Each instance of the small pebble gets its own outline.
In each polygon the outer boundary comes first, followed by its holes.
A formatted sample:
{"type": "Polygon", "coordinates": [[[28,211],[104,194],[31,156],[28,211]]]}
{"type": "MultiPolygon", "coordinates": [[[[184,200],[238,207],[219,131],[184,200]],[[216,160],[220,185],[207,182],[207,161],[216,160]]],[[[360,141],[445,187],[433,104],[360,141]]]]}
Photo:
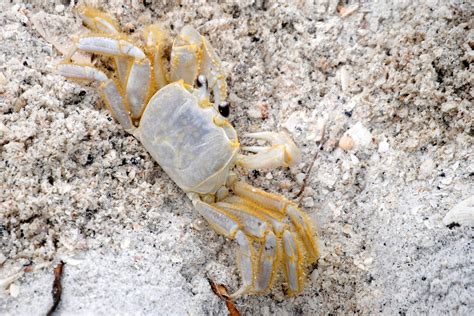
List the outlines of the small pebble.
{"type": "Polygon", "coordinates": [[[312,197],[305,197],[303,200],[303,204],[304,206],[310,208],[308,207],[313,207],[314,205],[314,201],[312,197]]]}
{"type": "Polygon", "coordinates": [[[346,151],[348,151],[354,148],[354,141],[351,136],[347,135],[343,135],[339,141],[339,147],[346,151]]]}
{"type": "Polygon", "coordinates": [[[342,229],[344,234],[350,235],[351,229],[351,225],[347,224],[345,224],[342,229]]]}
{"type": "Polygon", "coordinates": [[[421,179],[426,179],[432,176],[433,172],[435,168],[435,164],[433,160],[431,158],[427,158],[420,166],[419,169],[419,173],[418,178],[421,179]]]}
{"type": "Polygon", "coordinates": [[[349,129],[346,133],[346,135],[350,136],[353,140],[354,142],[353,146],[357,148],[360,147],[365,147],[369,146],[372,141],[372,136],[369,130],[364,126],[363,126],[361,122],[357,122],[356,124],[349,129]]]}
{"type": "Polygon", "coordinates": [[[311,279],[312,283],[316,283],[318,280],[320,275],[318,270],[316,268],[311,274],[311,279]]]}
{"type": "Polygon", "coordinates": [[[18,297],[18,296],[20,292],[20,286],[14,283],[12,283],[9,288],[10,295],[15,298],[18,297]]]}
{"type": "Polygon", "coordinates": [[[378,152],[381,153],[383,153],[389,151],[390,147],[389,143],[387,141],[384,136],[381,142],[379,142],[378,148],[378,152]]]}
{"type": "Polygon", "coordinates": [[[55,9],[56,12],[59,13],[63,12],[65,8],[65,6],[61,4],[60,4],[56,6],[55,9]]]}
{"type": "Polygon", "coordinates": [[[123,249],[124,250],[129,248],[130,244],[130,240],[129,238],[125,238],[124,241],[123,239],[120,245],[121,249],[123,249]]]}
{"type": "Polygon", "coordinates": [[[296,182],[300,185],[302,185],[306,176],[304,173],[298,173],[295,178],[296,178],[296,182]]]}
{"type": "Polygon", "coordinates": [[[349,72],[347,68],[347,66],[343,66],[340,71],[340,78],[342,91],[344,91],[344,92],[348,90],[350,78],[349,72]]]}
{"type": "Polygon", "coordinates": [[[444,103],[441,105],[441,111],[446,113],[447,112],[451,112],[449,111],[456,110],[458,107],[458,103],[457,103],[453,101],[449,101],[444,103]]]}

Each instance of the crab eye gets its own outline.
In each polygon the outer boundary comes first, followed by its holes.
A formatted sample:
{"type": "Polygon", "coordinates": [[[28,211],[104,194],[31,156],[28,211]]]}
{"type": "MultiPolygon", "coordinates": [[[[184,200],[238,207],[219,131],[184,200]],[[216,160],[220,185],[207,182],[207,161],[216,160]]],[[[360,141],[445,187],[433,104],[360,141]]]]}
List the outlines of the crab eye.
{"type": "Polygon", "coordinates": [[[199,75],[197,78],[196,83],[198,88],[204,87],[203,86],[207,88],[207,80],[205,76],[203,75],[199,75]]]}
{"type": "Polygon", "coordinates": [[[230,108],[228,104],[227,103],[223,103],[218,105],[218,110],[220,114],[224,117],[228,117],[230,113],[230,108]]]}

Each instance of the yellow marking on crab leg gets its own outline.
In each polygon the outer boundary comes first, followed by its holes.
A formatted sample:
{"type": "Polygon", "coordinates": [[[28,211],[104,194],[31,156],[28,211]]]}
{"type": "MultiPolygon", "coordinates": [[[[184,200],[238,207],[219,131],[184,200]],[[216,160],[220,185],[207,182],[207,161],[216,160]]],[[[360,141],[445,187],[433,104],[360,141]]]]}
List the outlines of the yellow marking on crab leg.
{"type": "Polygon", "coordinates": [[[171,53],[171,58],[170,81],[174,81],[182,79],[188,85],[193,86],[196,79],[200,71],[200,67],[202,58],[202,37],[193,27],[186,25],[183,28],[178,36],[174,41],[171,53]]]}
{"type": "Polygon", "coordinates": [[[165,53],[166,42],[168,37],[165,31],[164,31],[157,25],[151,25],[144,29],[143,36],[146,44],[147,50],[152,57],[151,57],[153,68],[154,79],[156,86],[156,91],[168,84],[168,76],[165,63],[166,62],[165,53]]]}
{"type": "Polygon", "coordinates": [[[173,47],[171,55],[171,64],[170,81],[176,81],[182,79],[187,85],[193,86],[196,79],[198,75],[199,67],[199,54],[200,48],[196,45],[185,45],[187,46],[173,47]]]}
{"type": "Polygon", "coordinates": [[[286,227],[287,226],[281,222],[286,218],[283,214],[263,208],[252,202],[241,197],[237,196],[230,196],[222,201],[233,205],[233,207],[247,213],[251,214],[251,215],[262,219],[270,223],[273,228],[274,232],[279,236],[281,235],[286,227]]]}
{"type": "Polygon", "coordinates": [[[264,208],[272,210],[284,214],[285,207],[290,203],[287,199],[264,191],[251,186],[242,181],[238,181],[233,185],[232,189],[237,195],[249,200],[264,208]]]}
{"type": "Polygon", "coordinates": [[[117,21],[108,15],[103,12],[87,6],[83,5],[78,5],[75,10],[81,18],[88,28],[94,31],[101,32],[109,34],[114,34],[119,33],[119,27],[117,21]]]}
{"type": "Polygon", "coordinates": [[[288,215],[292,221],[293,225],[296,227],[298,234],[301,238],[306,250],[306,260],[308,263],[312,263],[316,261],[319,257],[319,251],[314,232],[310,221],[307,215],[300,211],[297,207],[293,205],[289,205],[286,211],[288,215]]]}
{"type": "Polygon", "coordinates": [[[254,237],[259,238],[263,238],[269,226],[262,218],[250,213],[245,211],[245,209],[240,208],[229,203],[219,202],[215,204],[218,208],[222,209],[231,215],[238,219],[241,224],[243,230],[248,234],[254,237]]]}
{"type": "Polygon", "coordinates": [[[221,66],[221,62],[218,56],[210,44],[205,37],[202,37],[202,41],[203,45],[202,54],[201,72],[205,75],[208,81],[209,89],[213,89],[214,100],[214,104],[218,105],[224,103],[227,96],[227,86],[225,78],[224,73],[221,66]]]}
{"type": "Polygon", "coordinates": [[[150,61],[146,58],[142,60],[136,60],[132,65],[131,69],[129,73],[128,78],[126,89],[127,100],[130,107],[132,117],[135,119],[140,117],[147,102],[150,96],[151,68],[150,61]]]}
{"type": "Polygon", "coordinates": [[[303,273],[301,267],[302,260],[300,251],[297,245],[294,235],[289,231],[285,231],[282,241],[283,245],[283,263],[285,275],[286,279],[288,283],[289,292],[289,296],[295,295],[301,292],[304,286],[303,281],[304,283],[303,273]]]}
{"type": "Polygon", "coordinates": [[[119,79],[121,86],[125,89],[127,84],[128,78],[132,64],[131,63],[130,58],[126,57],[113,57],[116,67],[119,79]]]}
{"type": "Polygon", "coordinates": [[[307,262],[310,263],[314,262],[319,256],[319,252],[315,234],[310,221],[307,215],[297,208],[295,204],[280,196],[275,195],[253,187],[243,182],[239,181],[233,184],[232,190],[239,196],[245,200],[249,200],[264,209],[269,209],[278,213],[289,216],[304,245],[306,250],[307,262]]]}

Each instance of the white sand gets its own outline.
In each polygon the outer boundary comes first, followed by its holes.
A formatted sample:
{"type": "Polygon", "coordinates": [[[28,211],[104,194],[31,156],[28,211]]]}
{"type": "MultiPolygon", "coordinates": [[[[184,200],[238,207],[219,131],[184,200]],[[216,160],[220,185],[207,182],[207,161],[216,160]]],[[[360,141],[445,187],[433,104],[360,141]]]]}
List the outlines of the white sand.
{"type": "MultiPolygon", "coordinates": [[[[271,4],[267,1],[244,1],[231,5],[185,4],[178,6],[151,1],[108,1],[87,1],[110,12],[137,35],[144,24],[160,22],[173,35],[188,22],[205,34],[221,56],[228,78],[232,111],[231,121],[239,132],[287,129],[303,151],[303,162],[298,173],[304,173],[319,152],[302,197],[302,207],[318,225],[323,254],[318,265],[310,269],[306,290],[296,298],[286,299],[279,284],[269,296],[245,297],[235,302],[244,314],[447,314],[474,314],[473,228],[462,225],[443,225],[443,216],[458,203],[474,195],[473,120],[473,5],[466,1],[421,1],[415,6],[406,1],[378,1],[364,4],[343,20],[336,12],[337,1],[298,2],[271,4]],[[348,152],[338,147],[338,142],[347,131],[356,147],[348,152]],[[325,149],[320,151],[317,141],[322,121],[327,120],[325,149]]],[[[133,137],[126,134],[102,107],[94,88],[67,81],[52,72],[62,56],[50,42],[54,40],[59,48],[69,43],[69,37],[83,29],[67,5],[39,4],[10,4],[5,1],[0,6],[0,278],[6,278],[27,264],[36,272],[26,272],[6,290],[0,289],[0,314],[20,315],[45,314],[51,304],[52,266],[62,259],[66,261],[63,279],[63,297],[57,311],[61,314],[226,314],[226,305],[211,292],[208,277],[235,290],[241,281],[234,261],[235,244],[215,234],[192,208],[187,199],[133,137]],[[38,32],[41,25],[49,42],[38,32]]],[[[292,175],[287,169],[241,175],[247,182],[293,199],[305,174],[292,175]]]]}

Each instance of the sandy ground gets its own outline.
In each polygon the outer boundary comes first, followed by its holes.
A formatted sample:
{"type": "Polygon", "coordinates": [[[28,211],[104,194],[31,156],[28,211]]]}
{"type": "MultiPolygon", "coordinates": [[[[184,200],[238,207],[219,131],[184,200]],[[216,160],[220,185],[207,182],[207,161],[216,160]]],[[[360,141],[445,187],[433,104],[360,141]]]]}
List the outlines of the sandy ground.
{"type": "MultiPolygon", "coordinates": [[[[174,36],[184,24],[192,24],[207,36],[222,58],[230,89],[231,121],[239,132],[287,129],[302,150],[304,160],[296,174],[281,170],[241,173],[243,179],[261,188],[295,199],[307,175],[301,206],[317,224],[323,254],[317,266],[311,267],[305,291],[297,298],[286,299],[280,284],[268,296],[239,298],[235,303],[243,314],[313,315],[318,314],[474,314],[473,222],[473,60],[474,56],[473,5],[466,1],[366,1],[350,14],[351,4],[337,10],[338,1],[299,2],[238,1],[223,5],[183,2],[179,5],[151,0],[109,1],[87,1],[117,17],[129,33],[137,35],[143,25],[159,22],[174,36]],[[443,223],[444,216],[463,200],[466,205],[458,207],[465,216],[443,223]],[[325,144],[318,142],[325,121],[325,144]]],[[[69,82],[53,72],[72,36],[83,29],[72,12],[70,2],[28,1],[35,4],[0,3],[0,275],[4,289],[0,289],[0,315],[44,315],[52,303],[53,267],[61,260],[65,261],[62,300],[58,308],[59,314],[167,314],[214,315],[228,313],[225,305],[209,288],[208,277],[235,290],[240,282],[234,259],[236,245],[213,232],[192,208],[189,201],[132,136],[127,135],[107,113],[93,87],[69,82]],[[3,280],[19,271],[12,283],[3,280]]]]}

